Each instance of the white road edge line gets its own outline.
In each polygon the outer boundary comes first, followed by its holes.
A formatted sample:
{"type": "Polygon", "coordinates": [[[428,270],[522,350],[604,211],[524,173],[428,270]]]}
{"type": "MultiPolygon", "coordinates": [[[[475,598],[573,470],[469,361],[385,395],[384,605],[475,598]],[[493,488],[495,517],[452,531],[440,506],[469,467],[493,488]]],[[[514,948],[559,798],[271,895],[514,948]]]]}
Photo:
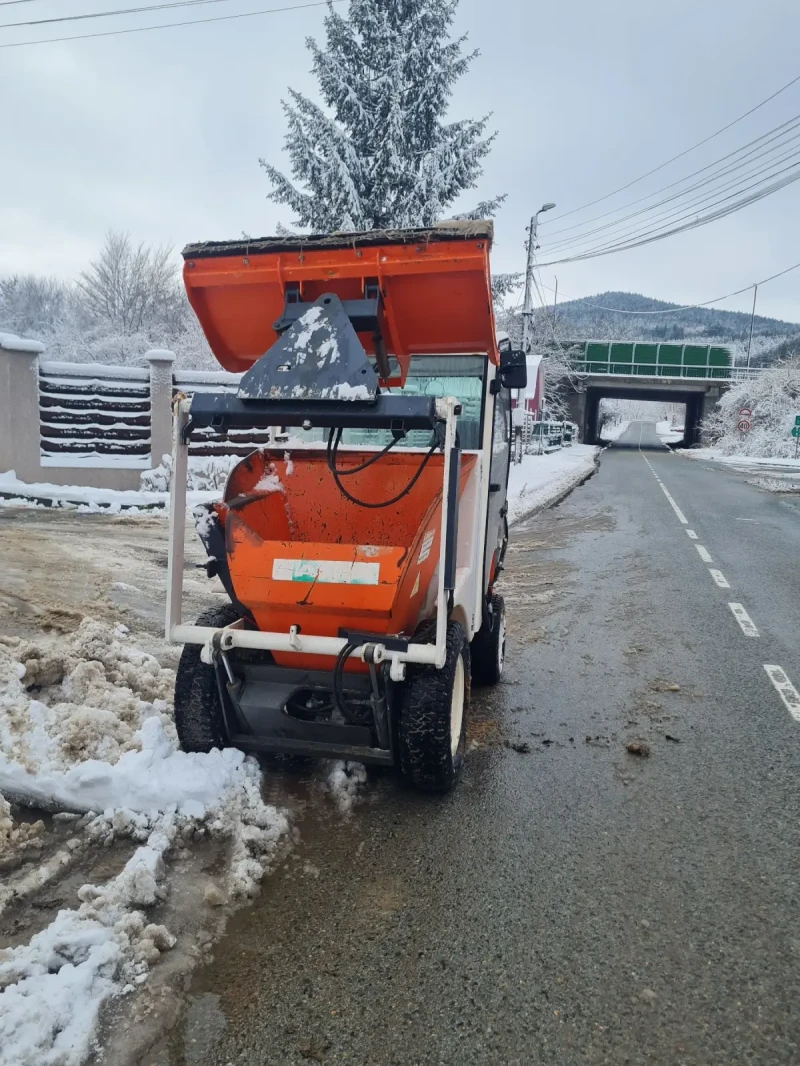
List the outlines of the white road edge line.
{"type": "Polygon", "coordinates": [[[796,721],[800,722],[800,694],[791,682],[785,672],[780,666],[764,664],[764,669],[788,710],[790,714],[796,721]]]}
{"type": "Polygon", "coordinates": [[[718,587],[725,589],[729,589],[731,587],[727,580],[724,576],[721,571],[717,569],[709,568],[709,572],[712,578],[718,587]]]}
{"type": "Polygon", "coordinates": [[[758,638],[760,634],[756,626],[741,603],[729,603],[728,605],[741,628],[745,636],[758,638]]]}
{"type": "Polygon", "coordinates": [[[693,530],[687,528],[686,531],[687,535],[693,540],[698,540],[698,534],[693,530]]]}
{"type": "Polygon", "coordinates": [[[709,564],[713,562],[712,556],[704,546],[700,544],[696,544],[695,546],[698,553],[705,564],[709,564]]]}

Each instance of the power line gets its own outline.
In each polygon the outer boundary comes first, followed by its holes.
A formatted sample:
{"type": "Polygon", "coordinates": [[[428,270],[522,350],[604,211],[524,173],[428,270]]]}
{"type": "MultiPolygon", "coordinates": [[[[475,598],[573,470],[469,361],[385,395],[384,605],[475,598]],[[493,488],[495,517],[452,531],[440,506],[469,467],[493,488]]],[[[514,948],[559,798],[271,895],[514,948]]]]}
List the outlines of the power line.
{"type": "MultiPolygon", "coordinates": [[[[625,251],[664,239],[678,233],[685,232],[708,224],[713,221],[720,219],[764,198],[794,182],[800,178],[800,169],[783,178],[756,190],[726,206],[720,206],[718,210],[711,211],[691,221],[675,226],[660,234],[657,229],[641,233],[637,239],[630,239],[622,243],[612,244],[560,259],[549,261],[542,266],[550,266],[592,258],[621,251],[625,251]]],[[[723,204],[732,197],[727,197],[719,204],[723,204]]]]}
{"type": "Polygon", "coordinates": [[[171,1],[148,6],[72,15],[46,18],[28,21],[0,24],[0,29],[35,26],[100,18],[133,14],[203,5],[213,3],[229,2],[229,0],[169,0],[171,1]]]}
{"type": "MultiPolygon", "coordinates": [[[[769,277],[727,294],[708,301],[661,310],[636,311],[617,308],[612,308],[597,304],[589,304],[594,308],[608,312],[631,315],[662,315],[679,313],[686,310],[706,307],[716,303],[722,302],[733,297],[750,291],[756,287],[760,287],[771,281],[800,268],[800,262],[774,274],[769,277]]],[[[546,285],[540,281],[543,288],[553,291],[552,287],[546,285]]],[[[570,297],[568,299],[587,299],[570,297]]],[[[565,292],[563,295],[568,296],[565,292]]]]}
{"type": "MultiPolygon", "coordinates": [[[[599,239],[601,245],[609,239],[615,241],[625,239],[642,233],[641,226],[646,226],[660,219],[665,220],[679,216],[679,221],[689,216],[683,213],[692,208],[696,208],[713,200],[712,207],[732,197],[724,197],[720,200],[713,199],[729,190],[737,188],[761,175],[760,179],[742,191],[749,191],[761,185],[770,179],[783,173],[800,163],[800,153],[796,147],[782,156],[735,179],[683,202],[651,215],[646,219],[642,219],[627,230],[615,233],[609,232],[599,239]],[[789,166],[777,171],[779,164],[791,161],[789,166]]],[[[593,240],[593,236],[605,231],[612,231],[636,216],[647,214],[657,206],[636,212],[614,223],[589,231],[585,234],[547,247],[547,254],[575,251],[593,240]]],[[[599,247],[597,243],[589,243],[589,249],[599,247]]],[[[663,203],[681,198],[677,196],[666,199],[663,203]]],[[[711,183],[702,183],[696,189],[711,183]]],[[[799,132],[792,140],[800,137],[799,132]]]]}
{"type": "Polygon", "coordinates": [[[22,3],[32,2],[32,0],[0,0],[0,7],[5,6],[10,6],[22,3]]]}
{"type": "Polygon", "coordinates": [[[604,201],[625,190],[687,155],[719,136],[763,107],[781,94],[800,81],[800,73],[762,101],[729,123],[705,138],[642,175],[622,186],[592,201],[546,220],[542,225],[548,225],[559,219],[564,218],[604,201]]]}
{"type": "MultiPolygon", "coordinates": [[[[583,222],[559,229],[549,234],[550,237],[586,226],[594,222],[618,213],[669,190],[722,164],[736,156],[742,156],[739,161],[721,169],[717,174],[712,175],[674,195],[678,197],[741,167],[749,156],[756,155],[769,144],[785,137],[800,125],[800,115],[796,115],[737,149],[723,156],[704,167],[618,208],[607,211],[583,222]]],[[[553,242],[556,246],[579,238],[582,234],[578,234],[573,237],[553,242]]],[[[646,211],[659,206],[675,197],[670,197],[641,210],[646,211]]],[[[783,145],[777,145],[772,151],[779,150],[783,145]]]]}
{"type": "MultiPolygon", "coordinates": [[[[329,0],[310,0],[305,3],[236,14],[164,24],[128,28],[74,36],[0,44],[0,49],[14,48],[51,43],[59,43],[129,34],[196,25],[214,23],[289,11],[294,11],[327,6],[329,0]]],[[[330,0],[331,3],[342,3],[346,0],[330,0]]]]}

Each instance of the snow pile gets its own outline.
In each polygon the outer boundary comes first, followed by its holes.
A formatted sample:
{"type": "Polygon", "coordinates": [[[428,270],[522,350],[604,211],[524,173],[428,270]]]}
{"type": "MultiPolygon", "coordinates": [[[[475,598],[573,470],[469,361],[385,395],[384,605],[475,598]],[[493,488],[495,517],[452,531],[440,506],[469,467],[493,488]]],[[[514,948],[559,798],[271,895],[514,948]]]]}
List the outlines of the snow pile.
{"type": "Polygon", "coordinates": [[[795,440],[791,435],[796,415],[800,414],[800,360],[794,360],[765,370],[755,377],[734,384],[721,398],[718,405],[703,423],[704,432],[716,451],[725,456],[748,456],[770,458],[793,458],[795,453],[795,440]],[[739,431],[740,411],[744,408],[749,408],[751,428],[746,432],[739,431]]]}
{"type": "Polygon", "coordinates": [[[175,826],[151,835],[147,845],[138,849],[119,875],[103,886],[84,885],[77,894],[82,902],[76,910],[61,910],[55,920],[25,945],[0,951],[0,1062],[6,1066],[37,1066],[45,1062],[54,1066],[80,1066],[86,1059],[101,1007],[111,998],[128,992],[147,979],[147,969],[177,942],[164,926],[148,922],[141,909],[153,905],[163,893],[164,854],[170,848],[175,826]]]}
{"type": "MultiPolygon", "coordinates": [[[[120,874],[105,885],[80,888],[78,909],[61,911],[53,923],[25,945],[0,952],[0,1065],[5,1066],[77,1066],[85,1060],[102,1004],[145,981],[149,967],[176,942],[167,930],[150,922],[142,911],[166,897],[166,859],[172,851],[207,837],[225,840],[229,851],[224,894],[232,898],[253,895],[288,827],[286,816],[260,799],[261,774],[255,761],[234,750],[189,754],[178,750],[169,704],[175,675],[126,642],[125,634],[87,618],[73,635],[55,647],[12,638],[0,638],[0,848],[13,848],[41,829],[14,825],[7,798],[30,805],[79,812],[68,848],[110,844],[119,837],[141,844],[120,874]]],[[[52,875],[40,866],[27,889],[32,891],[52,875]]],[[[54,869],[70,862],[68,850],[55,856],[54,869]]],[[[0,893],[0,910],[12,895],[9,888],[0,893]]]]}
{"type": "Polygon", "coordinates": [[[258,858],[269,853],[287,825],[283,815],[259,801],[260,773],[256,763],[233,748],[204,754],[179,752],[170,705],[175,676],[152,657],[123,642],[122,634],[87,618],[75,633],[54,652],[34,643],[13,638],[0,638],[0,793],[24,804],[58,810],[97,812],[83,827],[109,844],[116,834],[141,841],[177,817],[182,832],[228,836],[233,844],[232,893],[252,893],[264,869],[258,858]]]}
{"type": "Polygon", "coordinates": [[[570,448],[540,456],[525,455],[521,464],[512,465],[508,488],[509,522],[517,521],[532,511],[546,507],[565,495],[594,471],[599,450],[596,446],[574,445],[570,448]]]}

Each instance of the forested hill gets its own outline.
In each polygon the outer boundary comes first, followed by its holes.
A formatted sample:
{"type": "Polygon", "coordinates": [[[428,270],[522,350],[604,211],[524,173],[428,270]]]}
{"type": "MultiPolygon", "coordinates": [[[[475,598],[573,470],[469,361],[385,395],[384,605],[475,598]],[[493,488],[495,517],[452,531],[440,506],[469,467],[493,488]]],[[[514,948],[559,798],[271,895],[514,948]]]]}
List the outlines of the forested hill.
{"type": "MultiPolygon", "coordinates": [[[[637,294],[620,292],[606,292],[595,296],[564,302],[557,307],[557,331],[562,340],[606,339],[701,342],[729,346],[739,358],[746,352],[751,317],[748,313],[726,311],[713,308],[693,308],[666,315],[621,314],[607,308],[623,311],[665,311],[679,306],[637,294]]],[[[800,354],[800,324],[756,315],[754,328],[752,356],[754,361],[767,363],[795,353],[800,354]]]]}

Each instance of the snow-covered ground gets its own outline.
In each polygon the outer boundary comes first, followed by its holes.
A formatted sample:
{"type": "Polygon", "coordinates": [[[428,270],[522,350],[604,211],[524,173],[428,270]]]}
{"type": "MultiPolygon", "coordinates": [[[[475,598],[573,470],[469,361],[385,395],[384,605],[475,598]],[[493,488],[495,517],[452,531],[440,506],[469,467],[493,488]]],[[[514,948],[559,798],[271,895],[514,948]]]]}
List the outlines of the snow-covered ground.
{"type": "MultiPolygon", "coordinates": [[[[95,512],[105,510],[114,513],[150,509],[166,511],[170,495],[166,489],[161,491],[133,490],[127,491],[93,488],[85,486],[66,486],[43,482],[39,483],[24,482],[16,477],[15,471],[0,473],[0,506],[50,506],[73,507],[80,511],[95,512]]],[[[192,507],[204,502],[210,502],[219,498],[219,489],[205,490],[192,489],[187,493],[188,504],[192,507]]]]}
{"type": "Polygon", "coordinates": [[[620,438],[626,432],[630,425],[630,421],[622,421],[614,424],[606,423],[601,432],[601,439],[604,441],[614,441],[620,438]]]}
{"type": "Polygon", "coordinates": [[[600,448],[577,444],[546,455],[525,455],[521,464],[512,465],[509,483],[509,522],[513,522],[536,510],[541,509],[554,502],[586,478],[594,469],[600,448]]]}
{"type": "Polygon", "coordinates": [[[678,449],[678,455],[689,459],[711,461],[744,469],[764,467],[773,468],[782,468],[800,472],[800,459],[788,458],[772,458],[753,456],[724,454],[721,450],[713,448],[678,449]]]}
{"type": "Polygon", "coordinates": [[[253,894],[290,826],[285,813],[263,802],[260,793],[261,773],[256,761],[233,749],[202,755],[179,752],[170,707],[175,674],[132,645],[125,629],[85,619],[69,638],[53,642],[0,637],[0,858],[21,857],[37,845],[45,823],[14,822],[8,800],[53,811],[70,826],[65,846],[40,864],[18,866],[0,888],[0,912],[63,876],[93,848],[130,840],[132,853],[119,873],[101,884],[81,886],[73,902],[27,942],[0,951],[0,1065],[5,1066],[81,1066],[88,1053],[101,1009],[112,999],[130,994],[148,980],[151,966],[176,945],[176,937],[149,915],[167,897],[169,863],[199,841],[217,840],[227,854],[206,894],[210,906],[253,894]]]}
{"type": "Polygon", "coordinates": [[[664,420],[657,423],[656,428],[656,432],[664,443],[676,443],[684,439],[685,431],[683,427],[676,427],[668,420],[664,420]]]}

